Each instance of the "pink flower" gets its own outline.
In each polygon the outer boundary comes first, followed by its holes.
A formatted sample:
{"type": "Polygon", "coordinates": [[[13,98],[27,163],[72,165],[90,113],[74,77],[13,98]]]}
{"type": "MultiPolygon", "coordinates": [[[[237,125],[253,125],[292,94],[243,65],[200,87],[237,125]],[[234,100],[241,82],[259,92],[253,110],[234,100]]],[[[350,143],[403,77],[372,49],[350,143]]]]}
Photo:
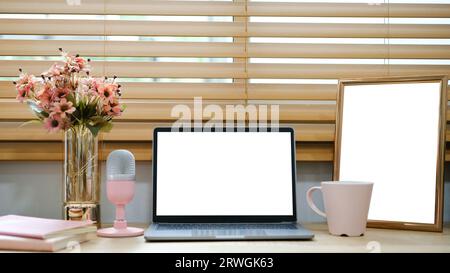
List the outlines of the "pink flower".
{"type": "Polygon", "coordinates": [[[62,119],[67,117],[66,113],[67,114],[71,114],[77,109],[73,106],[72,102],[68,101],[64,98],[63,98],[59,101],[61,102],[55,102],[53,107],[51,109],[51,116],[56,115],[60,115],[62,119]]]}
{"type": "Polygon", "coordinates": [[[22,104],[23,102],[28,96],[28,94],[29,90],[25,89],[18,89],[18,93],[16,97],[17,101],[18,99],[22,104]]]}
{"type": "Polygon", "coordinates": [[[81,69],[79,70],[84,70],[88,65],[88,63],[84,58],[80,57],[76,57],[75,59],[74,57],[74,63],[81,69]]]}
{"type": "Polygon", "coordinates": [[[77,73],[81,71],[85,71],[87,72],[90,70],[89,61],[83,58],[78,55],[65,54],[65,56],[66,60],[65,65],[69,73],[77,73]]]}
{"type": "Polygon", "coordinates": [[[55,63],[47,70],[47,71],[42,74],[47,77],[61,76],[64,72],[64,67],[62,65],[55,63]]]}
{"type": "Polygon", "coordinates": [[[16,89],[18,93],[16,99],[22,102],[29,96],[29,91],[34,92],[34,90],[36,82],[35,78],[33,75],[29,75],[23,72],[20,76],[19,80],[16,84],[16,89]]]}
{"type": "Polygon", "coordinates": [[[103,78],[99,78],[97,79],[93,79],[93,88],[97,93],[101,91],[103,92],[105,82],[103,78]]]}
{"type": "Polygon", "coordinates": [[[61,99],[66,97],[69,93],[71,91],[67,88],[54,88],[52,94],[52,100],[56,101],[60,101],[61,99]]]}
{"type": "Polygon", "coordinates": [[[80,81],[81,89],[80,89],[83,94],[92,94],[97,92],[94,90],[95,86],[95,79],[90,77],[86,78],[84,78],[80,79],[80,81]]]}
{"type": "Polygon", "coordinates": [[[53,115],[46,118],[44,120],[44,128],[45,128],[49,131],[47,132],[53,133],[58,131],[61,129],[65,128],[65,125],[63,120],[60,115],[53,115]]]}
{"type": "Polygon", "coordinates": [[[46,84],[37,94],[36,98],[39,100],[39,105],[44,109],[49,109],[52,97],[52,90],[50,85],[48,84],[46,84]]]}
{"type": "Polygon", "coordinates": [[[114,100],[116,96],[116,92],[118,88],[117,84],[113,84],[107,83],[103,85],[101,85],[97,88],[99,89],[97,89],[100,96],[104,101],[108,103],[112,103],[114,100]]]}
{"type": "Polygon", "coordinates": [[[107,103],[103,105],[103,110],[107,115],[112,116],[120,116],[121,114],[121,109],[120,104],[116,101],[112,102],[114,103],[107,103]]]}

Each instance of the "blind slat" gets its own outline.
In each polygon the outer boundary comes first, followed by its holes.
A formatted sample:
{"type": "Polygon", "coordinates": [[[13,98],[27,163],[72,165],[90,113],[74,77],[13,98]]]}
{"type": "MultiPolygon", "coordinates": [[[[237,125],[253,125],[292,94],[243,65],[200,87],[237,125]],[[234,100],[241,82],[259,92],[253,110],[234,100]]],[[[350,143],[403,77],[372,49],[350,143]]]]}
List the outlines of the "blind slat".
{"type": "Polygon", "coordinates": [[[383,58],[406,59],[441,59],[450,58],[450,45],[409,45],[365,44],[314,44],[264,43],[248,43],[248,56],[252,57],[293,58],[363,58],[368,59],[383,58]]]}
{"type": "Polygon", "coordinates": [[[122,0],[88,0],[82,1],[80,5],[70,5],[62,0],[40,0],[38,5],[34,0],[2,0],[0,8],[0,12],[5,13],[34,13],[57,14],[100,14],[135,15],[183,15],[194,16],[198,15],[221,16],[245,15],[245,3],[218,1],[171,1],[139,0],[124,1],[122,0]]]}
{"type": "MultiPolygon", "coordinates": [[[[60,0],[41,0],[37,6],[35,0],[3,0],[0,9],[1,13],[36,13],[59,14],[107,14],[130,15],[188,15],[231,16],[246,16],[245,3],[236,1],[227,2],[223,1],[164,1],[134,0],[130,1],[116,0],[95,0],[83,1],[81,5],[70,5],[60,0]]],[[[331,7],[330,3],[300,3],[278,2],[248,2],[247,16],[266,16],[335,17],[414,17],[441,18],[450,17],[450,5],[440,4],[407,4],[395,3],[370,5],[365,3],[333,3],[331,7]]]]}
{"type": "MultiPolygon", "coordinates": [[[[19,161],[42,160],[63,160],[63,144],[59,142],[43,142],[38,145],[33,142],[0,142],[0,150],[3,151],[0,155],[0,161],[11,160],[19,161]]],[[[100,160],[106,160],[107,155],[112,151],[118,149],[127,149],[133,153],[137,161],[147,161],[151,160],[152,154],[151,142],[107,142],[99,148],[99,154],[100,160]]],[[[305,143],[301,142],[297,143],[296,152],[296,157],[297,161],[333,161],[333,144],[325,143],[305,143]]]]}
{"type": "MultiPolygon", "coordinates": [[[[241,78],[245,77],[244,64],[232,63],[172,62],[138,62],[116,61],[96,61],[91,63],[96,68],[91,71],[92,76],[115,75],[119,77],[169,77],[192,78],[241,78]]],[[[13,60],[5,60],[0,63],[0,76],[17,76],[17,72],[20,67],[29,73],[39,75],[50,67],[55,61],[13,60]]]]}
{"type": "MultiPolygon", "coordinates": [[[[99,137],[99,141],[152,141],[154,128],[159,127],[171,127],[172,123],[158,123],[136,122],[116,122],[114,125],[114,131],[110,133],[100,133],[99,137]]],[[[0,129],[2,133],[0,136],[0,141],[63,141],[64,137],[63,133],[57,133],[49,134],[43,129],[41,124],[32,124],[24,125],[19,122],[0,122],[0,129]]],[[[295,132],[296,141],[312,141],[329,142],[334,141],[335,126],[332,124],[283,124],[279,126],[288,126],[294,128],[295,132]]]]}
{"type": "Polygon", "coordinates": [[[239,22],[198,22],[142,21],[107,20],[108,21],[84,20],[33,19],[0,19],[0,33],[7,34],[78,35],[117,35],[128,36],[132,35],[153,36],[203,36],[240,37],[252,36],[257,37],[307,37],[332,38],[450,38],[450,25],[428,24],[354,24],[310,23],[249,23],[246,33],[245,23],[239,22]]]}
{"type": "Polygon", "coordinates": [[[14,40],[2,39],[0,42],[0,55],[13,56],[48,56],[59,55],[58,48],[63,48],[69,52],[76,52],[81,55],[86,56],[101,56],[124,57],[245,57],[245,44],[222,42],[165,42],[143,41],[101,41],[53,40],[14,40]]]}
{"type": "Polygon", "coordinates": [[[123,92],[122,98],[127,99],[191,99],[195,97],[202,97],[202,99],[217,100],[243,100],[246,98],[245,93],[245,88],[243,84],[233,83],[152,83],[140,83],[124,82],[126,83],[121,83],[123,92]]]}
{"type": "MultiPolygon", "coordinates": [[[[294,128],[295,132],[295,137],[296,141],[313,142],[333,142],[335,137],[334,138],[335,132],[335,124],[287,124],[287,126],[294,128]]],[[[279,126],[285,126],[284,124],[279,126]]]]}
{"type": "Polygon", "coordinates": [[[63,160],[64,158],[64,148],[62,143],[58,142],[42,142],[37,145],[36,146],[36,142],[17,142],[12,141],[8,142],[0,142],[0,161],[23,161],[46,160],[46,161],[63,160]]]}
{"type": "Polygon", "coordinates": [[[279,117],[280,121],[294,122],[295,121],[316,122],[331,123],[335,121],[335,105],[331,104],[293,104],[291,105],[279,105],[279,117]]]}
{"type": "MultiPolygon", "coordinates": [[[[246,99],[253,100],[321,100],[336,101],[337,87],[335,84],[248,84],[247,95],[245,93],[245,88],[244,84],[236,83],[163,83],[153,82],[149,83],[129,82],[121,83],[123,92],[122,98],[127,99],[192,99],[197,96],[209,100],[242,100],[246,99]]],[[[0,81],[0,98],[15,98],[17,94],[11,81],[0,81]]],[[[450,100],[450,86],[447,86],[448,97],[450,100]]]]}
{"type": "Polygon", "coordinates": [[[248,35],[256,37],[304,37],[327,38],[450,38],[450,25],[418,24],[362,24],[332,23],[249,23],[248,28],[248,35]]]}
{"type": "MultiPolygon", "coordinates": [[[[244,85],[235,83],[173,83],[151,82],[119,82],[122,86],[122,98],[127,99],[191,99],[194,97],[201,97],[204,99],[229,100],[242,100],[246,98],[244,85]]],[[[0,98],[15,98],[17,94],[15,89],[11,81],[0,81],[0,98]]]]}
{"type": "Polygon", "coordinates": [[[441,18],[450,17],[450,5],[442,4],[399,4],[395,3],[383,4],[384,3],[370,5],[366,3],[283,3],[275,2],[249,2],[248,7],[248,14],[251,16],[288,16],[311,17],[414,17],[441,18]]]}
{"type": "Polygon", "coordinates": [[[292,44],[270,43],[249,43],[247,49],[247,56],[245,52],[245,45],[241,43],[213,42],[163,42],[131,41],[78,41],[56,40],[0,40],[0,55],[11,56],[46,56],[59,55],[57,48],[61,47],[70,52],[76,52],[85,56],[139,57],[249,57],[298,58],[389,58],[406,59],[410,58],[417,59],[441,59],[450,58],[450,45],[408,45],[366,44],[292,44]]]}
{"type": "MultiPolygon", "coordinates": [[[[3,153],[0,153],[0,161],[32,161],[37,160],[56,161],[60,161],[64,159],[64,147],[62,142],[42,142],[38,145],[34,142],[0,142],[0,149],[3,153]]],[[[145,160],[151,160],[152,150],[151,142],[107,142],[99,146],[99,160],[105,160],[111,151],[118,149],[129,149],[134,155],[136,160],[142,161],[145,160]]]]}
{"type": "Polygon", "coordinates": [[[411,75],[450,75],[450,65],[395,65],[361,64],[274,64],[252,63],[247,66],[249,78],[298,78],[331,79],[348,78],[371,77],[378,77],[392,75],[400,76],[411,75]]]}
{"type": "Polygon", "coordinates": [[[325,143],[297,143],[296,148],[296,161],[333,161],[334,149],[333,144],[325,143]]]}
{"type": "Polygon", "coordinates": [[[0,19],[0,33],[7,34],[40,35],[109,35],[132,36],[140,35],[141,36],[197,36],[206,37],[204,36],[221,37],[245,36],[245,24],[237,22],[194,22],[154,21],[136,21],[114,20],[82,20],[40,19],[0,19]]]}
{"type": "Polygon", "coordinates": [[[261,100],[336,100],[337,90],[337,86],[333,84],[248,84],[248,99],[261,100]]]}
{"type": "MultiPolygon", "coordinates": [[[[181,116],[172,116],[171,113],[173,106],[182,104],[188,106],[193,112],[193,103],[191,100],[187,101],[167,102],[157,102],[149,100],[124,100],[122,101],[127,107],[126,111],[116,120],[131,121],[171,121],[178,120],[181,116]]],[[[300,122],[311,122],[332,123],[335,119],[335,104],[296,104],[294,105],[279,105],[279,118],[281,121],[300,122]]],[[[24,121],[35,118],[28,108],[26,104],[21,104],[13,99],[0,99],[0,120],[9,121],[17,120],[24,121]]],[[[225,105],[244,105],[246,101],[229,101],[225,102],[209,101],[203,101],[204,108],[208,104],[215,104],[222,108],[225,114],[225,105]]],[[[268,120],[270,120],[270,107],[268,107],[268,120]]],[[[203,119],[207,120],[211,117],[205,115],[203,119]]],[[[239,120],[242,117],[234,117],[239,120]]]]}
{"type": "MultiPolygon", "coordinates": [[[[91,74],[95,76],[110,75],[116,75],[120,77],[156,77],[207,78],[246,78],[248,74],[248,78],[305,78],[328,79],[383,76],[394,75],[450,75],[450,65],[392,65],[370,64],[281,64],[251,63],[247,65],[247,74],[243,63],[198,63],[194,62],[190,63],[186,62],[134,62],[116,61],[104,62],[98,61],[94,63],[96,68],[91,74]],[[104,74],[101,68],[104,67],[104,74]]],[[[30,73],[38,75],[47,69],[54,61],[16,61],[4,60],[0,65],[0,76],[12,77],[17,76],[17,72],[19,67],[30,73]]]]}

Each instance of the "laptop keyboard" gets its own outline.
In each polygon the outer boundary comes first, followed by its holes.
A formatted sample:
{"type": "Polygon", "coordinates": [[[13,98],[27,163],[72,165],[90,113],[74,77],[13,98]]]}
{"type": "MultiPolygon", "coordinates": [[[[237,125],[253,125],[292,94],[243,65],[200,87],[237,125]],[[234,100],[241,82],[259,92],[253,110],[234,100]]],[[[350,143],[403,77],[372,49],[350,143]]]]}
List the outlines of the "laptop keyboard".
{"type": "Polygon", "coordinates": [[[176,224],[169,223],[165,224],[159,224],[157,229],[162,231],[167,230],[192,230],[192,235],[196,236],[254,236],[265,235],[265,231],[273,229],[273,230],[288,229],[297,229],[297,226],[294,224],[239,224],[241,223],[233,224],[201,224],[197,223],[189,224],[176,224]]]}

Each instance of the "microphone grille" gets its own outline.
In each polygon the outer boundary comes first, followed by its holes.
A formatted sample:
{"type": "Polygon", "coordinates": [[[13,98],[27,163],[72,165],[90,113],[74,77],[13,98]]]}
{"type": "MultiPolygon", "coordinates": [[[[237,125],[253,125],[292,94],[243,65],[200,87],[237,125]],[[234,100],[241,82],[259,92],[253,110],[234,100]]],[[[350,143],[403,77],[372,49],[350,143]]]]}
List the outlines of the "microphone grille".
{"type": "Polygon", "coordinates": [[[126,150],[115,150],[109,154],[107,160],[107,180],[135,180],[135,160],[134,156],[130,151],[126,150]]]}

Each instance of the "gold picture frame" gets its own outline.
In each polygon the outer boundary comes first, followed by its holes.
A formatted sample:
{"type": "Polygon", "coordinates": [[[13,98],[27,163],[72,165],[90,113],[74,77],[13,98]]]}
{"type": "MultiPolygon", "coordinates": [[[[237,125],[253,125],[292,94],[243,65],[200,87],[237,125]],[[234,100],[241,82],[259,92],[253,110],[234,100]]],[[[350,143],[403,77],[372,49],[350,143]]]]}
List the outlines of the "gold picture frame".
{"type": "Polygon", "coordinates": [[[334,158],[334,167],[333,178],[336,182],[340,180],[340,168],[342,137],[342,130],[345,93],[345,87],[353,85],[371,85],[417,83],[440,83],[439,120],[437,147],[436,176],[434,219],[434,224],[427,223],[395,221],[368,220],[368,227],[379,228],[387,228],[409,230],[416,230],[441,232],[443,228],[443,201],[444,187],[443,177],[445,154],[445,136],[447,119],[446,115],[447,107],[447,84],[448,86],[447,76],[410,76],[406,77],[393,77],[371,78],[350,79],[340,80],[338,88],[337,101],[335,141],[334,158]]]}

